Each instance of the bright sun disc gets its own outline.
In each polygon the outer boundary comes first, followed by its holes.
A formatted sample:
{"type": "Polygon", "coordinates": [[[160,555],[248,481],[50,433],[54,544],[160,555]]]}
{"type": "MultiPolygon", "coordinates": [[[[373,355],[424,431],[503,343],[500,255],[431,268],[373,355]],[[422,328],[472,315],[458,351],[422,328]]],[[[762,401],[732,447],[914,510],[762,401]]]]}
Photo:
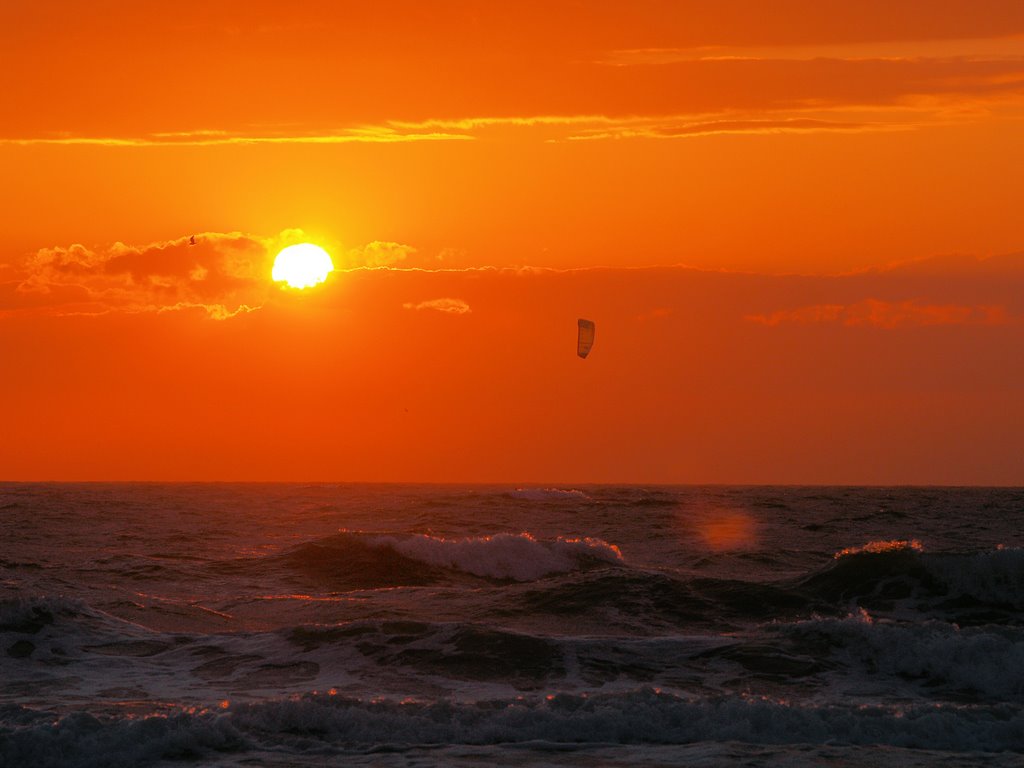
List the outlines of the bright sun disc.
{"type": "Polygon", "coordinates": [[[276,256],[272,270],[272,279],[276,282],[284,282],[291,288],[305,288],[314,286],[325,281],[329,273],[335,269],[329,254],[322,248],[309,242],[284,247],[276,256]]]}

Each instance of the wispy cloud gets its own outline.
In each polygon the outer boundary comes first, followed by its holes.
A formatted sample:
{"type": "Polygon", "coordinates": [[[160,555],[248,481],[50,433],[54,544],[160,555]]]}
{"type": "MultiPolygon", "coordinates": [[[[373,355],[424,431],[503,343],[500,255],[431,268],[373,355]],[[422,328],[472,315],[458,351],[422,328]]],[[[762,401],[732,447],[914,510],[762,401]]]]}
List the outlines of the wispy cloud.
{"type": "Polygon", "coordinates": [[[360,143],[389,144],[419,142],[472,140],[472,135],[431,130],[402,130],[389,124],[360,126],[321,132],[269,133],[241,132],[213,129],[177,132],[157,132],[136,136],[47,135],[41,136],[0,138],[0,145],[98,146],[116,148],[179,147],[202,147],[232,145],[324,145],[360,143]]]}
{"type": "Polygon", "coordinates": [[[395,242],[385,241],[374,241],[363,246],[348,250],[342,268],[375,267],[388,267],[404,263],[411,256],[417,253],[417,249],[412,246],[395,242]]]}
{"type": "MultiPolygon", "coordinates": [[[[221,320],[258,309],[267,294],[271,250],[281,237],[262,238],[236,233],[197,233],[194,244],[188,236],[141,245],[129,245],[119,242],[108,246],[90,247],[81,244],[42,248],[26,260],[17,274],[15,293],[23,307],[60,315],[83,314],[162,312],[196,309],[205,311],[210,318],[221,320]]],[[[295,231],[283,233],[286,238],[298,236],[295,231]]]]}
{"type": "Polygon", "coordinates": [[[762,314],[747,315],[745,319],[755,323],[773,327],[786,324],[833,324],[849,327],[870,327],[886,329],[932,326],[965,325],[1004,325],[1012,320],[1006,308],[998,305],[922,304],[912,300],[894,302],[874,299],[866,299],[852,304],[820,304],[762,314]]]}
{"type": "Polygon", "coordinates": [[[812,61],[818,59],[837,59],[849,61],[881,60],[886,61],[920,61],[926,59],[938,59],[972,61],[1024,61],[1024,36],[1013,36],[932,40],[891,40],[850,43],[734,46],[726,45],[708,45],[672,48],[666,47],[623,49],[612,51],[601,63],[616,66],[642,66],[691,61],[755,60],[794,61],[812,61]]]}
{"type": "Polygon", "coordinates": [[[403,308],[411,310],[432,310],[450,314],[462,315],[470,313],[471,309],[468,303],[460,299],[450,298],[438,298],[417,303],[410,302],[403,304],[403,308]]]}
{"type": "MultiPolygon", "coordinates": [[[[79,135],[69,133],[0,137],[0,145],[90,146],[127,149],[234,146],[376,144],[465,141],[493,138],[555,142],[571,140],[665,139],[723,135],[839,133],[910,130],[939,122],[966,121],[992,116],[991,109],[1018,106],[1024,91],[1024,55],[1019,63],[979,71],[947,66],[931,71],[893,73],[872,71],[861,86],[851,86],[860,76],[844,70],[839,80],[854,92],[830,94],[824,84],[832,81],[826,73],[761,72],[757,77],[779,93],[750,99],[745,78],[733,72],[728,78],[733,96],[713,99],[716,108],[681,110],[670,101],[620,114],[624,106],[608,101],[609,113],[594,112],[493,116],[484,115],[414,120],[391,120],[324,130],[253,129],[249,130],[205,129],[123,136],[79,135]],[[795,83],[808,78],[806,85],[784,86],[792,78],[795,83]]],[[[696,87],[708,73],[681,73],[658,81],[657,91],[692,76],[696,87]]],[[[700,107],[700,100],[689,106],[700,107]]]]}
{"type": "Polygon", "coordinates": [[[632,123],[610,129],[598,129],[568,136],[567,140],[596,140],[614,138],[672,139],[731,134],[769,134],[831,132],[852,132],[886,131],[908,129],[910,125],[902,124],[828,121],[808,118],[786,118],[782,119],[717,120],[701,122],[681,121],[677,122],[651,121],[644,123],[632,123]]]}
{"type": "MultiPolygon", "coordinates": [[[[216,320],[225,320],[260,309],[278,290],[270,278],[274,257],[283,247],[310,239],[301,229],[289,229],[268,237],[244,233],[203,233],[139,245],[117,242],[99,247],[76,244],[41,248],[18,264],[4,264],[0,293],[0,307],[4,314],[97,315],[113,313],[160,313],[199,310],[216,320]]],[[[338,273],[366,271],[425,272],[492,272],[495,268],[443,268],[439,255],[425,255],[412,245],[388,241],[373,241],[364,245],[335,251],[334,258],[338,273]]],[[[461,314],[470,311],[467,303],[457,299],[437,299],[409,307],[461,314]]]]}

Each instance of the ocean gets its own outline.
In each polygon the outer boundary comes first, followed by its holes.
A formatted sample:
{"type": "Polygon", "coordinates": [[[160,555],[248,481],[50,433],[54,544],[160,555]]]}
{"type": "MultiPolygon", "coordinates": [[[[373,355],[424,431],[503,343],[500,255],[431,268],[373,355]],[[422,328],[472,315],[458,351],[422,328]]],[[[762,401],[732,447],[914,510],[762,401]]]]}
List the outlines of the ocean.
{"type": "Polygon", "coordinates": [[[1024,488],[946,488],[273,484],[4,484],[0,486],[0,761],[1,766],[717,766],[1021,766],[1024,755],[1024,488]]]}

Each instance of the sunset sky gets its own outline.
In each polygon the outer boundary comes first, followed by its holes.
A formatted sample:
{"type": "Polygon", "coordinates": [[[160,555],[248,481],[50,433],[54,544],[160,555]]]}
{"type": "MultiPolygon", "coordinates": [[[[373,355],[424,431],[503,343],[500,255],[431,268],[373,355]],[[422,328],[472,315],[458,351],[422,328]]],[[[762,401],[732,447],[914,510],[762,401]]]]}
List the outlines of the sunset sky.
{"type": "Polygon", "coordinates": [[[0,51],[0,480],[280,480],[720,483],[1024,484],[1024,3],[1014,0],[603,2],[141,2],[43,0],[0,4],[4,43],[0,51]],[[330,251],[337,269],[322,286],[293,291],[271,281],[271,264],[282,246],[313,242],[330,251]],[[574,355],[577,317],[596,321],[596,344],[586,361],[574,355]]]}

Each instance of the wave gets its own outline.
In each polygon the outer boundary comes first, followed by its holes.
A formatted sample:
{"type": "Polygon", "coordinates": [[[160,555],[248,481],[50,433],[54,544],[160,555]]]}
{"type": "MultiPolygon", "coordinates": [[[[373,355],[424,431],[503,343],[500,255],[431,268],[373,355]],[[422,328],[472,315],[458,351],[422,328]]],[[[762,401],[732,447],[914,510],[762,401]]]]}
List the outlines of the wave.
{"type": "Polygon", "coordinates": [[[793,644],[788,650],[842,668],[844,675],[860,681],[868,676],[926,688],[929,697],[991,702],[1000,701],[1024,702],[1024,638],[1019,631],[1000,628],[961,628],[945,622],[933,621],[915,624],[874,619],[866,610],[843,619],[813,619],[776,627],[775,631],[793,644]]]}
{"type": "Polygon", "coordinates": [[[774,699],[737,696],[693,700],[649,688],[610,694],[586,695],[562,694],[481,702],[363,700],[328,694],[311,694],[299,698],[228,706],[224,711],[202,710],[136,719],[99,718],[83,713],[45,719],[20,707],[0,712],[0,757],[7,764],[85,768],[143,764],[172,759],[207,760],[250,752],[271,752],[278,758],[398,751],[419,746],[570,745],[577,750],[589,745],[669,745],[727,741],[780,745],[880,745],[918,749],[982,752],[1024,749],[1024,713],[1017,707],[1000,706],[984,708],[944,705],[871,706],[794,704],[774,699]]]}
{"type": "Polygon", "coordinates": [[[829,566],[801,580],[798,587],[821,599],[836,604],[853,602],[862,606],[881,610],[909,607],[948,618],[962,624],[995,623],[1024,623],[1020,613],[1024,606],[1024,549],[1006,548],[967,553],[928,553],[916,540],[904,541],[872,542],[864,546],[840,551],[829,566]]]}
{"type": "Polygon", "coordinates": [[[505,494],[509,498],[528,501],[554,502],[559,501],[589,501],[591,497],[582,491],[574,489],[542,488],[518,488],[505,494]]]}
{"type": "Polygon", "coordinates": [[[558,538],[550,540],[538,540],[528,533],[512,534],[503,533],[491,536],[451,539],[446,539],[425,535],[383,536],[372,539],[375,545],[389,547],[412,559],[436,567],[450,568],[482,577],[520,581],[531,581],[556,573],[565,573],[593,563],[622,563],[621,551],[616,546],[595,538],[558,538]]]}
{"type": "Polygon", "coordinates": [[[458,574],[496,580],[529,581],[602,564],[620,564],[624,561],[618,547],[596,538],[570,538],[538,539],[528,533],[507,534],[452,539],[421,534],[353,532],[342,532],[336,536],[299,546],[284,556],[284,560],[293,567],[320,577],[331,577],[351,589],[406,585],[430,584],[458,574]]]}
{"type": "MultiPolygon", "coordinates": [[[[586,571],[558,580],[538,584],[510,598],[503,608],[504,612],[532,616],[572,617],[577,620],[588,615],[598,619],[608,628],[647,633],[666,628],[724,632],[735,631],[750,623],[806,615],[815,607],[804,596],[782,586],[726,579],[696,579],[652,571],[623,568],[586,571]]],[[[816,606],[827,611],[827,605],[816,606]]]]}
{"type": "Polygon", "coordinates": [[[81,600],[63,597],[28,596],[10,599],[0,600],[0,632],[34,635],[39,633],[43,628],[52,625],[59,620],[73,620],[81,617],[100,618],[101,615],[81,600]]]}
{"type": "MultiPolygon", "coordinates": [[[[611,608],[631,607],[621,613],[623,627],[690,626],[729,628],[770,620],[808,617],[814,614],[841,616],[860,606],[875,612],[914,613],[919,618],[939,618],[966,626],[986,624],[1024,625],[1024,550],[1008,548],[969,553],[930,553],[915,540],[874,542],[840,551],[828,564],[801,577],[778,582],[751,581],[705,577],[668,568],[647,568],[628,563],[617,546],[597,538],[538,538],[528,533],[507,533],[461,538],[394,532],[348,531],[301,545],[268,560],[311,577],[317,587],[341,591],[395,587],[472,584],[481,579],[491,583],[540,583],[530,592],[509,593],[499,612],[605,616],[611,608]]],[[[267,559],[250,559],[247,567],[266,568],[267,559]]]]}

